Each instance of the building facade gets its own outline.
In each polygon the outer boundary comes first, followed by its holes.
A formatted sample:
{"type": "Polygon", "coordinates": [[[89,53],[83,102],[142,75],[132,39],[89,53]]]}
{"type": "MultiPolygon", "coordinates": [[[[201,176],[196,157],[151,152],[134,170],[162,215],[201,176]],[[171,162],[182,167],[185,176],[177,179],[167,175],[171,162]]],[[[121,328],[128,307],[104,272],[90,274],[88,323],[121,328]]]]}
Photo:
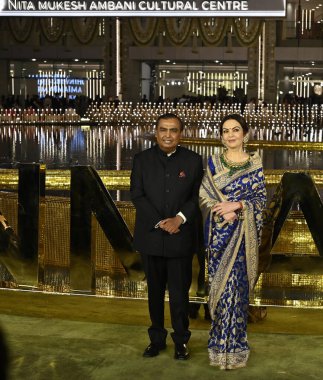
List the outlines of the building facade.
{"type": "Polygon", "coordinates": [[[211,18],[191,17],[111,17],[107,18],[89,17],[0,17],[0,95],[23,98],[35,95],[43,98],[48,95],[72,98],[83,95],[90,98],[118,99],[135,102],[140,101],[143,97],[149,101],[155,101],[160,98],[181,99],[187,97],[227,97],[245,101],[254,98],[272,103],[295,97],[311,99],[321,98],[323,82],[323,4],[318,0],[287,0],[287,14],[285,18],[211,18]]]}

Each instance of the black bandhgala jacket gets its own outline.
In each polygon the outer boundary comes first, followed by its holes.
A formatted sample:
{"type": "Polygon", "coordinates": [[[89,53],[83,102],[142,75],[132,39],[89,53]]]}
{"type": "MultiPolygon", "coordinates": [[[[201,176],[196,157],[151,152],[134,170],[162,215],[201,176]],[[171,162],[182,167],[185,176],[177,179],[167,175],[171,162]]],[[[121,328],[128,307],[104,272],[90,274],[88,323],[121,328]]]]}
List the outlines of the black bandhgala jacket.
{"type": "Polygon", "coordinates": [[[168,157],[156,144],[155,146],[135,155],[131,176],[131,197],[136,210],[136,218],[134,236],[134,248],[141,253],[149,255],[172,257],[181,257],[190,255],[197,250],[197,229],[199,208],[198,203],[199,189],[203,175],[203,167],[201,155],[178,145],[175,153],[168,157]],[[180,233],[170,234],[160,229],[155,227],[157,223],[166,218],[175,216],[178,212],[182,212],[187,220],[180,228],[180,233]]]}

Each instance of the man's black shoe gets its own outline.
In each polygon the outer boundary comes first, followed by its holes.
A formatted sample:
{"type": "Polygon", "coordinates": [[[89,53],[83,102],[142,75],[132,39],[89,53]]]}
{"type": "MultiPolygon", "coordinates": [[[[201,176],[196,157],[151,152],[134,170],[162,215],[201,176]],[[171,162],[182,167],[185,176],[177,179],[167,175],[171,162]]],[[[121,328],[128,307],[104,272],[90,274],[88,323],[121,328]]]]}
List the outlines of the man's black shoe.
{"type": "Polygon", "coordinates": [[[186,344],[175,344],[175,353],[174,358],[178,360],[185,360],[189,359],[189,352],[187,347],[186,344]]]}
{"type": "Polygon", "coordinates": [[[160,346],[159,346],[155,344],[151,343],[146,348],[143,354],[144,357],[154,357],[158,355],[160,350],[162,350],[166,348],[166,345],[160,346]]]}

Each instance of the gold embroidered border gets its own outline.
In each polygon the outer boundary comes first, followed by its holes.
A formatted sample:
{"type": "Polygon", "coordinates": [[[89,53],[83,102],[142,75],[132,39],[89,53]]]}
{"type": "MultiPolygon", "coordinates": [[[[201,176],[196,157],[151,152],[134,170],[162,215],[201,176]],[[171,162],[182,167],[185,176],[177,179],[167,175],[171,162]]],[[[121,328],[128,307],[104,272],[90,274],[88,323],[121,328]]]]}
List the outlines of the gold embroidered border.
{"type": "Polygon", "coordinates": [[[249,357],[250,351],[251,350],[246,350],[238,352],[230,353],[232,352],[219,352],[214,349],[210,348],[208,350],[209,354],[210,364],[212,366],[218,366],[222,369],[229,369],[240,368],[245,367],[249,357]]]}
{"type": "Polygon", "coordinates": [[[238,253],[245,230],[244,221],[239,221],[241,229],[238,224],[224,252],[216,272],[212,279],[209,294],[209,305],[210,313],[213,320],[216,316],[215,313],[216,307],[219,300],[227,282],[238,253]]]}

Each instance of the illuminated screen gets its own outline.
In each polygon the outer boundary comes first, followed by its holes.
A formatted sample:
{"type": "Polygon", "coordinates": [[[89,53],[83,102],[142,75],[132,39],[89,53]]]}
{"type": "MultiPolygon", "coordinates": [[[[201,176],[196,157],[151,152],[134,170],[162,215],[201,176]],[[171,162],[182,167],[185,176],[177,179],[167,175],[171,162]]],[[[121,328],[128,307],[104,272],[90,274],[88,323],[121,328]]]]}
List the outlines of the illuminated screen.
{"type": "Polygon", "coordinates": [[[0,16],[35,16],[44,17],[61,16],[65,17],[72,16],[100,17],[119,16],[133,17],[148,16],[161,17],[165,16],[198,17],[262,17],[266,18],[271,17],[286,17],[286,0],[236,0],[220,1],[192,0],[177,0],[173,1],[159,0],[138,0],[134,1],[120,0],[97,1],[85,0],[63,0],[59,1],[33,0],[0,0],[0,16]]]}

